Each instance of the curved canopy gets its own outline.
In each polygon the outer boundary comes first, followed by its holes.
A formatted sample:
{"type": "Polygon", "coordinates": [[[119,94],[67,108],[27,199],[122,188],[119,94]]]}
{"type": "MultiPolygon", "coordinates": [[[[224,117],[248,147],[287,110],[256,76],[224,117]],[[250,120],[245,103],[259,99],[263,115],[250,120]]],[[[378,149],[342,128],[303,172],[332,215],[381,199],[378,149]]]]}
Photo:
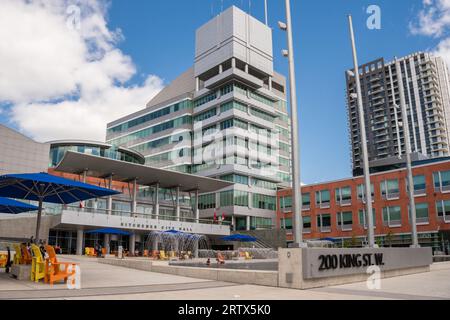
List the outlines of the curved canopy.
{"type": "Polygon", "coordinates": [[[39,210],[38,209],[38,207],[28,204],[14,200],[6,198],[1,198],[0,196],[0,213],[15,214],[39,210]]]}

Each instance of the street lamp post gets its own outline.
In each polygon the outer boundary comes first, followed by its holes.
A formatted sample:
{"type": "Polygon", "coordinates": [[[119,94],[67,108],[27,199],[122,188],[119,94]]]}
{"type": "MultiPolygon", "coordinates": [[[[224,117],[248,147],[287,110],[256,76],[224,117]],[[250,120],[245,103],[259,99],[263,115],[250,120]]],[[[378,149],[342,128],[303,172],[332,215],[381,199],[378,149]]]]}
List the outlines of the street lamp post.
{"type": "Polygon", "coordinates": [[[354,76],[357,92],[357,98],[359,118],[362,153],[365,185],[366,201],[366,213],[368,224],[368,243],[369,247],[376,247],[375,244],[373,223],[372,196],[369,164],[366,132],[364,111],[361,86],[359,74],[359,66],[357,56],[353,26],[351,14],[348,17],[350,34],[353,54],[354,70],[354,76]]]}
{"type": "Polygon", "coordinates": [[[300,170],[300,163],[299,159],[300,153],[299,130],[298,123],[297,97],[295,68],[294,51],[293,45],[292,26],[290,0],[285,0],[286,8],[286,23],[279,22],[279,27],[287,33],[287,40],[288,50],[283,50],[283,55],[288,57],[289,63],[290,100],[291,112],[291,122],[292,156],[293,198],[293,209],[294,247],[301,247],[303,243],[302,233],[301,204],[301,193],[300,170]]]}
{"type": "MultiPolygon", "coordinates": [[[[403,130],[405,143],[405,151],[407,171],[408,182],[409,204],[411,220],[412,236],[412,247],[419,247],[417,232],[416,215],[416,209],[414,197],[414,186],[412,169],[411,158],[411,145],[409,127],[409,121],[406,107],[406,103],[403,84],[402,70],[401,69],[400,63],[395,57],[395,62],[400,99],[400,104],[402,115],[403,130]]],[[[398,151],[401,153],[401,150],[398,151]]]]}

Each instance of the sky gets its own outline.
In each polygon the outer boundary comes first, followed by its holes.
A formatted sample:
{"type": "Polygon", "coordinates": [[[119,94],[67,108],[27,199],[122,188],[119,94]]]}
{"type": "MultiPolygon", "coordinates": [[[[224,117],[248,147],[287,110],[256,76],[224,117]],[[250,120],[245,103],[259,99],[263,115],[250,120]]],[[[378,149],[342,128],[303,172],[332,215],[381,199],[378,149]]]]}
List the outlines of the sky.
{"type": "MultiPolygon", "coordinates": [[[[104,140],[106,123],[142,108],[162,88],[193,64],[195,40],[195,30],[226,8],[234,4],[262,21],[264,17],[263,0],[119,0],[105,1],[83,0],[0,0],[0,102],[0,123],[10,126],[39,141],[73,138],[96,140],[104,140]]],[[[418,51],[432,51],[442,55],[450,64],[450,0],[291,0],[296,64],[301,150],[301,180],[305,183],[315,183],[351,177],[351,160],[347,122],[344,72],[353,66],[348,30],[347,14],[353,15],[360,64],[382,57],[388,60],[418,51]],[[368,15],[367,8],[371,5],[378,5],[381,11],[381,29],[370,30],[367,26],[368,15]]],[[[280,53],[286,46],[286,34],[277,29],[277,21],[285,21],[284,0],[269,0],[269,25],[273,28],[274,66],[278,72],[288,75],[287,62],[280,53]]]]}

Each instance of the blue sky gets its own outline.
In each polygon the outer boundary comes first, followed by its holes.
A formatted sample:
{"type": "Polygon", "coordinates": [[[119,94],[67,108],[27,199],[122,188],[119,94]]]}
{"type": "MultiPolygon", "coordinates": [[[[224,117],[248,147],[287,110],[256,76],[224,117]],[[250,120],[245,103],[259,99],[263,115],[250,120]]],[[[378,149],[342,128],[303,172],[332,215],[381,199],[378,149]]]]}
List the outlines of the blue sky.
{"type": "MultiPolygon", "coordinates": [[[[305,1],[292,0],[292,5],[299,101],[301,134],[301,144],[302,182],[311,183],[349,177],[351,173],[345,102],[345,88],[344,71],[352,65],[351,51],[348,35],[347,13],[352,13],[359,52],[360,63],[381,57],[390,59],[395,55],[400,56],[434,47],[433,39],[412,35],[409,30],[409,23],[415,20],[422,1],[404,0],[387,1],[343,0],[305,1]],[[369,30],[366,26],[367,15],[366,8],[372,4],[380,5],[382,12],[382,30],[369,30]]],[[[163,2],[139,0],[132,5],[124,1],[113,1],[110,12],[110,22],[113,26],[121,28],[126,39],[120,46],[125,52],[130,54],[139,68],[147,73],[155,73],[168,82],[192,64],[194,49],[194,30],[207,21],[220,10],[221,1],[201,0],[190,1],[172,0],[163,2]]],[[[283,74],[287,74],[287,63],[279,53],[285,46],[285,35],[275,28],[277,20],[284,20],[284,1],[276,0],[269,0],[269,24],[274,28],[275,68],[283,74]]],[[[263,1],[253,0],[251,14],[263,20],[263,1]]],[[[234,4],[248,11],[248,0],[224,0],[224,8],[234,4]]]]}
{"type": "MultiPolygon", "coordinates": [[[[433,50],[443,38],[411,34],[409,25],[416,22],[419,13],[423,8],[422,0],[324,0],[320,1],[304,0],[292,0],[292,7],[298,87],[301,134],[301,144],[302,182],[309,183],[327,181],[351,176],[351,164],[347,128],[344,71],[352,66],[351,50],[348,36],[347,13],[353,14],[360,64],[381,57],[390,59],[417,51],[433,50]],[[382,30],[370,30],[366,27],[367,7],[374,4],[380,6],[382,15],[382,30]]],[[[131,1],[113,0],[108,7],[106,21],[110,30],[120,29],[124,39],[114,45],[131,58],[137,72],[127,80],[127,86],[140,86],[151,74],[162,78],[165,85],[193,64],[195,30],[220,12],[222,0],[135,0],[131,1]]],[[[269,0],[269,24],[274,30],[275,69],[287,76],[287,61],[280,54],[286,43],[285,34],[276,28],[276,21],[285,19],[284,0],[269,0]]],[[[251,14],[263,20],[263,0],[251,0],[251,14]]],[[[249,12],[249,0],[223,0],[224,9],[233,4],[249,12]]],[[[16,113],[14,122],[8,112],[0,112],[0,122],[15,127],[21,113],[16,113]]],[[[19,130],[33,134],[33,125],[20,124],[19,130]]],[[[7,111],[8,103],[2,102],[0,91],[0,110],[7,111]]],[[[128,74],[125,69],[119,72],[128,74]]]]}

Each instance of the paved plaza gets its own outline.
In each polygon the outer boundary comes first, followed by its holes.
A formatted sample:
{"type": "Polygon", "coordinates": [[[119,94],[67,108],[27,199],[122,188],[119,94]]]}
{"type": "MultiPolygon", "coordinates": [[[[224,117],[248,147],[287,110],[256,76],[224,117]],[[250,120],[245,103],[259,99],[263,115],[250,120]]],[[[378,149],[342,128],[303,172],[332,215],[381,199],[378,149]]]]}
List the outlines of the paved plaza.
{"type": "Polygon", "coordinates": [[[61,299],[74,300],[81,299],[154,300],[158,299],[171,300],[261,300],[293,299],[306,300],[341,300],[384,299],[415,300],[428,299],[450,299],[450,262],[432,264],[431,272],[381,280],[381,290],[369,290],[365,283],[359,283],[315,289],[307,290],[297,290],[249,285],[243,285],[217,281],[212,281],[130,269],[98,263],[95,258],[78,257],[72,256],[64,259],[79,263],[82,271],[80,290],[68,290],[64,284],[56,285],[52,288],[42,283],[37,284],[29,281],[17,281],[4,273],[0,273],[0,299],[61,299]]]}

